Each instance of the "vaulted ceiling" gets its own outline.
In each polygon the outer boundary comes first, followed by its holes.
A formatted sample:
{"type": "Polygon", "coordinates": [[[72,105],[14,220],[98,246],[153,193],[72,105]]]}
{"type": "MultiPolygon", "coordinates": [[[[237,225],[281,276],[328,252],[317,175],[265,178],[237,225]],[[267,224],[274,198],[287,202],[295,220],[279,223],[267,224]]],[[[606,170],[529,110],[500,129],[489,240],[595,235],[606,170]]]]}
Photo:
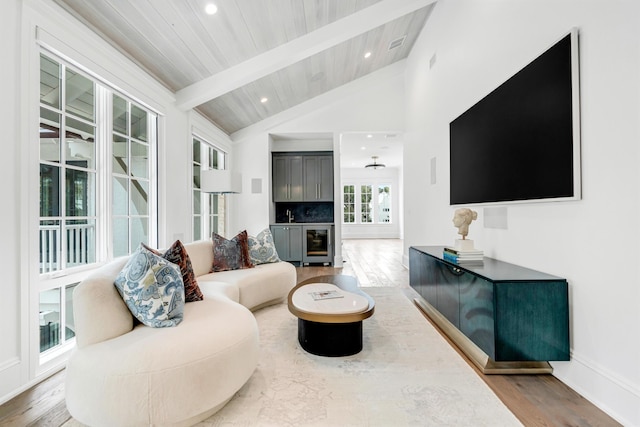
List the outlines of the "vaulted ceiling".
{"type": "Polygon", "coordinates": [[[183,109],[195,108],[229,135],[407,57],[430,13],[435,0],[98,0],[54,0],[176,94],[176,104],[183,109]],[[204,9],[209,2],[217,5],[217,13],[208,16],[204,9]]]}

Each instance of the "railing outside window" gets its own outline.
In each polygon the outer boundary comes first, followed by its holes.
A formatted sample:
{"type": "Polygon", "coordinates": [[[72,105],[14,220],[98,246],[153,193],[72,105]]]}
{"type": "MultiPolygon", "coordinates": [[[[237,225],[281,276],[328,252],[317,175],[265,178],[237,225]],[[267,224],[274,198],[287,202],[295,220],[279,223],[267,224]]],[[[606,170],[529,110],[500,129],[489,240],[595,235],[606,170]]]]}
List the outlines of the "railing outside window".
{"type": "MultiPolygon", "coordinates": [[[[95,239],[96,233],[95,226],[91,224],[79,224],[66,227],[66,233],[65,238],[67,243],[65,252],[66,262],[66,268],[70,268],[91,263],[95,261],[93,251],[90,249],[95,247],[95,239]]],[[[62,254],[62,239],[60,226],[54,225],[41,225],[39,233],[40,249],[40,274],[47,273],[62,269],[62,264],[60,258],[60,254],[62,254]]]]}

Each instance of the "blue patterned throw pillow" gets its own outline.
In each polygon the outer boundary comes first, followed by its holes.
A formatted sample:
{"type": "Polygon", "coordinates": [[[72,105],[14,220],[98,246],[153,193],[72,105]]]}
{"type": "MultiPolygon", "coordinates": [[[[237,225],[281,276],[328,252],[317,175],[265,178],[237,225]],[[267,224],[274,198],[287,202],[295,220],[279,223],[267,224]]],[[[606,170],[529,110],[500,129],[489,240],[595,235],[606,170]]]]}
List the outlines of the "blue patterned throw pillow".
{"type": "Polygon", "coordinates": [[[182,275],[178,266],[157,255],[140,245],[138,249],[133,253],[127,263],[114,282],[117,289],[132,314],[142,323],[151,327],[172,327],[177,325],[182,321],[185,301],[185,293],[182,275]]]}
{"type": "Polygon", "coordinates": [[[250,235],[248,239],[249,243],[249,251],[251,262],[256,265],[262,264],[279,262],[280,260],[276,250],[272,234],[268,228],[267,228],[254,237],[250,235]]]}

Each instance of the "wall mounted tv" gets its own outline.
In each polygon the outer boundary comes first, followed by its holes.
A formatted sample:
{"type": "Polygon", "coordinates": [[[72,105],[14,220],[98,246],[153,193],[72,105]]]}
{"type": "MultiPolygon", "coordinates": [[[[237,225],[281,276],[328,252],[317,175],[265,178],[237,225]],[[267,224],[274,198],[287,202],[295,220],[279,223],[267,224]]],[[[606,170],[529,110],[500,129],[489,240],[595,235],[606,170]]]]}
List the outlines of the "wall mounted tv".
{"type": "Polygon", "coordinates": [[[581,198],[579,109],[578,32],[574,29],[537,58],[450,123],[450,205],[474,205],[528,202],[577,200],[581,198]]]}

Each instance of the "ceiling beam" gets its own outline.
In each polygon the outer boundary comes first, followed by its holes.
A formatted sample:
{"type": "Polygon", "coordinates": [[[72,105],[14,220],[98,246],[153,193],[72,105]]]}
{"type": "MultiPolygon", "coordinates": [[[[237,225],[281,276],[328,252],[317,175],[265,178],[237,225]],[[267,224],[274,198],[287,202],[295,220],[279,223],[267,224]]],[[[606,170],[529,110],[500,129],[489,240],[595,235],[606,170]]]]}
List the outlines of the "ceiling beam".
{"type": "Polygon", "coordinates": [[[186,87],[176,92],[176,105],[179,109],[186,110],[191,109],[252,82],[350,39],[424,7],[435,2],[437,0],[384,0],[356,13],[350,15],[241,63],[186,87]]]}

